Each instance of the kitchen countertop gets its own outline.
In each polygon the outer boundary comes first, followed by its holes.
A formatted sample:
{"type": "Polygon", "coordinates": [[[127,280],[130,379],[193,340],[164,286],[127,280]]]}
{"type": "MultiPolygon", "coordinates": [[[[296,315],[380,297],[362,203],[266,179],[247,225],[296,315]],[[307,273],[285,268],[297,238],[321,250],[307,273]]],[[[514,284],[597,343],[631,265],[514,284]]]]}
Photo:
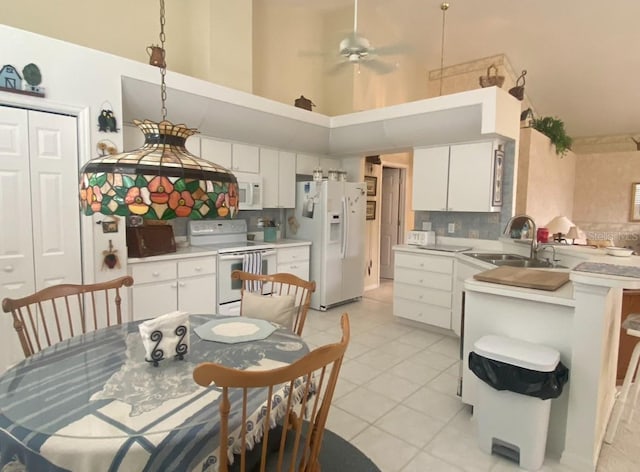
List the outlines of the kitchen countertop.
{"type": "MultiPolygon", "coordinates": [[[[205,246],[190,246],[182,247],[178,246],[176,251],[177,252],[142,258],[127,258],[127,264],[133,264],[146,262],[163,261],[217,255],[217,251],[205,246]]],[[[276,241],[265,243],[273,245],[275,249],[281,248],[303,246],[311,246],[311,241],[288,239],[281,239],[276,241]]]]}
{"type": "Polygon", "coordinates": [[[472,278],[467,278],[464,283],[464,287],[466,291],[472,291],[502,296],[512,298],[573,307],[575,306],[575,302],[572,283],[568,282],[555,291],[550,291],[519,287],[494,283],[479,281],[472,278]]]}
{"type": "MultiPolygon", "coordinates": [[[[452,250],[442,250],[434,249],[412,245],[408,245],[403,245],[392,246],[392,250],[397,251],[402,251],[421,254],[439,255],[447,257],[455,257],[461,253],[460,251],[452,250]]],[[[463,252],[466,252],[474,250],[469,246],[465,245],[463,246],[459,246],[463,252]]],[[[452,246],[448,244],[444,247],[451,248],[452,246]]]]}
{"type": "Polygon", "coordinates": [[[206,247],[192,246],[185,247],[177,247],[176,252],[154,256],[139,258],[127,258],[127,264],[133,264],[146,262],[163,261],[208,256],[217,255],[217,251],[206,247]]]}
{"type": "Polygon", "coordinates": [[[286,247],[307,246],[311,246],[311,241],[291,239],[280,239],[266,244],[273,244],[276,249],[286,247]]]}

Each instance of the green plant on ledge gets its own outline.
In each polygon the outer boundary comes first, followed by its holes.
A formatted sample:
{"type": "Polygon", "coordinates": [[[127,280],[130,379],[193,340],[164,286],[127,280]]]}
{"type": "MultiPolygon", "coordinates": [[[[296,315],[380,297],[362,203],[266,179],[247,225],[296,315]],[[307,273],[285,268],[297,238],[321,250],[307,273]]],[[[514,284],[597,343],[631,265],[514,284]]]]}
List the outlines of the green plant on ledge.
{"type": "Polygon", "coordinates": [[[546,135],[555,146],[557,155],[564,157],[568,150],[570,150],[572,143],[572,138],[566,134],[563,121],[559,119],[551,117],[543,117],[539,118],[533,118],[530,125],[535,129],[546,135]]]}

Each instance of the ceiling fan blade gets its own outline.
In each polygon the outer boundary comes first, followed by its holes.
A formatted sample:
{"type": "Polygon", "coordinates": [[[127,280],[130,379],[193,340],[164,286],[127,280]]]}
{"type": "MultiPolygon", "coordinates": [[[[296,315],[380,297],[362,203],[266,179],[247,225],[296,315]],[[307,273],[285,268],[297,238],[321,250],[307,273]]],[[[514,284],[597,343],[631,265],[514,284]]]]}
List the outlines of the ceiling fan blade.
{"type": "Polygon", "coordinates": [[[345,69],[346,66],[350,64],[350,62],[348,61],[341,61],[332,66],[328,71],[328,74],[332,75],[337,73],[344,69],[345,69]]]}
{"type": "Polygon", "coordinates": [[[379,74],[386,74],[391,72],[395,70],[394,65],[390,64],[374,59],[370,59],[368,60],[364,60],[359,62],[364,66],[373,70],[379,74]]]}

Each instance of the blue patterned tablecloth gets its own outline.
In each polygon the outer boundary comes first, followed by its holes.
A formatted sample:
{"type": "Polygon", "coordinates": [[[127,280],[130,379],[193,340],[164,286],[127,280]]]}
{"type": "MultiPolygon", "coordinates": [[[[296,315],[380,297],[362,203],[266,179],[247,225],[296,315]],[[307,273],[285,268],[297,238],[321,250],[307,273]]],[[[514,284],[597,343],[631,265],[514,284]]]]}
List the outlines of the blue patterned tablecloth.
{"type": "MultiPolygon", "coordinates": [[[[39,472],[159,471],[217,471],[218,425],[218,401],[220,392],[216,387],[200,388],[192,378],[192,370],[199,362],[210,361],[236,368],[272,368],[293,362],[308,352],[308,347],[298,336],[281,327],[266,339],[246,343],[226,344],[202,340],[192,332],[194,328],[213,318],[205,315],[191,315],[190,352],[183,361],[167,359],[156,368],[144,361],[144,350],[136,322],[103,329],[67,340],[26,359],[0,377],[0,470],[39,472]]],[[[260,404],[255,403],[257,419],[260,404]]]]}

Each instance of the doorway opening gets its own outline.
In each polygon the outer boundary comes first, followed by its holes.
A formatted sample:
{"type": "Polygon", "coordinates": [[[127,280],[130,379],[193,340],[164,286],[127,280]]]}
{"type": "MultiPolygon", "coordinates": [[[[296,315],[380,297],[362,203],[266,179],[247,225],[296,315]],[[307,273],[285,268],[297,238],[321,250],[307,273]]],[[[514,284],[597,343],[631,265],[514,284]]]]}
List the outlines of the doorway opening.
{"type": "Polygon", "coordinates": [[[379,255],[380,283],[384,283],[384,279],[392,280],[394,272],[394,254],[392,250],[393,246],[400,244],[404,241],[406,181],[406,168],[393,166],[385,163],[382,169],[380,228],[380,250],[379,255]]]}

